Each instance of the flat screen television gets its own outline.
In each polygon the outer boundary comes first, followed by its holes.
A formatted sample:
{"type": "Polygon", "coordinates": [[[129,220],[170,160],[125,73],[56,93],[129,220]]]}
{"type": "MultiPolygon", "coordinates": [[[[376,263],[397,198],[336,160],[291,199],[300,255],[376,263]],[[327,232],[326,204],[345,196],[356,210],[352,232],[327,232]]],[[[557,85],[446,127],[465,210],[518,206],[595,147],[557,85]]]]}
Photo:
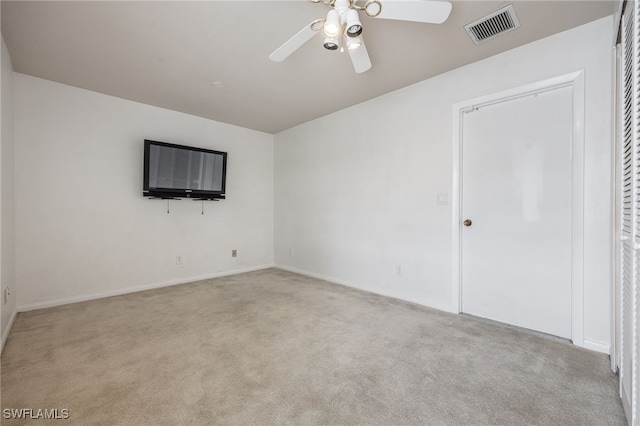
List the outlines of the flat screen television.
{"type": "Polygon", "coordinates": [[[213,150],[180,145],[149,140],[144,140],[144,164],[143,195],[148,197],[169,198],[220,199],[225,199],[227,153],[213,150]]]}

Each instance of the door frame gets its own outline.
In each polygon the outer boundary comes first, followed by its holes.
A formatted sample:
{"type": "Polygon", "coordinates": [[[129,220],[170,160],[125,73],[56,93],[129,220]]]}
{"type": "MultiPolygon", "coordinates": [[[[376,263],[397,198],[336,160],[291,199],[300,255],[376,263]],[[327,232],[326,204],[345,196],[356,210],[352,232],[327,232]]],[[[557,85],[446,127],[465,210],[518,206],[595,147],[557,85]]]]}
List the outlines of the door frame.
{"type": "Polygon", "coordinates": [[[573,117],[571,151],[571,303],[571,340],[575,345],[584,347],[584,303],[583,299],[584,287],[584,109],[584,69],[575,72],[559,76],[457,103],[453,105],[453,167],[451,209],[452,213],[452,297],[451,312],[458,314],[462,312],[462,205],[462,150],[464,114],[474,109],[564,87],[571,87],[573,96],[573,117]]]}

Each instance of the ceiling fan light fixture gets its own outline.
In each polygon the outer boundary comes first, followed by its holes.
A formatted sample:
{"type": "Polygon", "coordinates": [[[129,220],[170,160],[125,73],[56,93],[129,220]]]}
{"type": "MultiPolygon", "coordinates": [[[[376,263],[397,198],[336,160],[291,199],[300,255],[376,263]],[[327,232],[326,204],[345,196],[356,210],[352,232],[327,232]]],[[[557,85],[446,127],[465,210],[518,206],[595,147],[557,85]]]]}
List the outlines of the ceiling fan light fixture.
{"type": "Polygon", "coordinates": [[[358,12],[354,9],[349,9],[346,14],[346,34],[350,37],[355,37],[359,36],[362,32],[363,27],[359,19],[358,12]]]}
{"type": "Polygon", "coordinates": [[[370,0],[365,4],[364,9],[365,13],[370,17],[375,17],[379,15],[381,13],[382,9],[382,3],[378,0],[370,0]]]}
{"type": "Polygon", "coordinates": [[[334,37],[329,37],[327,36],[324,41],[324,42],[323,46],[328,50],[337,50],[339,46],[338,38],[334,37]]]}
{"type": "Polygon", "coordinates": [[[362,38],[361,36],[358,36],[354,37],[347,37],[345,38],[348,51],[349,50],[354,50],[358,48],[362,45],[362,38]]]}
{"type": "Polygon", "coordinates": [[[325,21],[324,19],[318,19],[311,22],[309,26],[311,30],[316,31],[323,29],[325,21]]]}
{"type": "Polygon", "coordinates": [[[363,28],[360,18],[360,10],[369,17],[381,19],[440,24],[446,21],[452,9],[451,1],[444,0],[309,0],[314,3],[322,3],[330,8],[325,14],[326,19],[316,19],[306,26],[273,52],[269,57],[272,61],[279,62],[285,59],[311,39],[315,32],[322,30],[324,37],[323,47],[328,50],[348,51],[352,63],[356,73],[363,73],[370,69],[372,65],[367,49],[362,36],[363,28]]]}
{"type": "Polygon", "coordinates": [[[339,13],[333,9],[328,12],[326,20],[324,24],[323,30],[326,36],[334,38],[337,37],[340,32],[341,27],[339,13]]]}

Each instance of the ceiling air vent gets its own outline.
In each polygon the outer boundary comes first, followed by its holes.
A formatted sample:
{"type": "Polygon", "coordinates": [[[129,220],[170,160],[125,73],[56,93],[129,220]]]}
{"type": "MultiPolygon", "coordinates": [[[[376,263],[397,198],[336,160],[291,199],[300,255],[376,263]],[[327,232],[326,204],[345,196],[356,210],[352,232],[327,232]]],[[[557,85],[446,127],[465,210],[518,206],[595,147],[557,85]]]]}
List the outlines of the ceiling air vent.
{"type": "Polygon", "coordinates": [[[489,15],[469,24],[464,27],[467,32],[476,45],[482,43],[499,35],[511,31],[521,26],[512,4],[505,7],[489,15]]]}

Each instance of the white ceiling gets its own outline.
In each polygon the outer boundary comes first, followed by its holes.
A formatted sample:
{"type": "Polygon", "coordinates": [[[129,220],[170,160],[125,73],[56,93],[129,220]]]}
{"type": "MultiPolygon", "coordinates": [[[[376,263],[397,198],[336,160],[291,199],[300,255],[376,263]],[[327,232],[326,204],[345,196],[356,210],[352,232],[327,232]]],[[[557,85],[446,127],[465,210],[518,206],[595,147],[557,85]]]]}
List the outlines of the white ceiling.
{"type": "Polygon", "coordinates": [[[441,25],[363,18],[363,35],[373,64],[372,69],[360,75],[354,72],[348,54],[324,49],[319,34],[284,61],[277,64],[269,60],[268,55],[312,20],[325,17],[329,6],[304,0],[274,1],[106,1],[1,1],[2,33],[8,47],[15,71],[62,83],[269,133],[277,132],[495,54],[615,13],[618,1],[454,1],[450,18],[441,25]],[[477,46],[470,39],[462,26],[513,3],[522,27],[477,46]],[[211,86],[214,81],[224,82],[223,88],[211,86]]]}

